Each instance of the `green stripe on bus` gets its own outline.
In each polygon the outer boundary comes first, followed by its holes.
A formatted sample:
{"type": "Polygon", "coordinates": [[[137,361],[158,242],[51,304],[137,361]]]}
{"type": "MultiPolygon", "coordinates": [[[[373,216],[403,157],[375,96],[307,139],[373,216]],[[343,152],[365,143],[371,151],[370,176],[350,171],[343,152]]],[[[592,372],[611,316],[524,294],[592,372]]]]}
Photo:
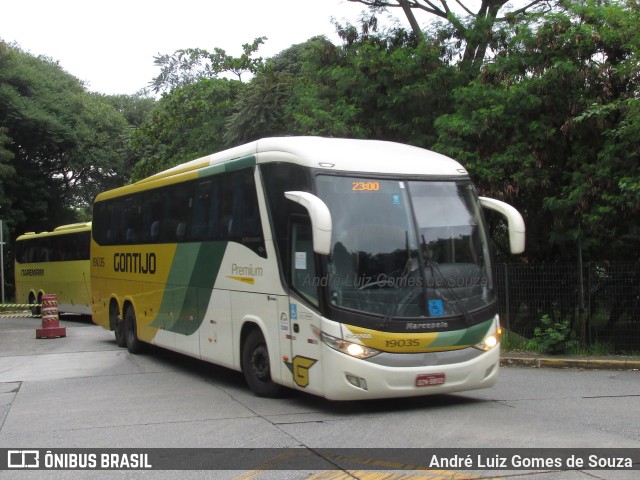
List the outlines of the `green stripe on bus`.
{"type": "Polygon", "coordinates": [[[244,168],[250,167],[256,165],[256,157],[253,155],[249,155],[251,156],[244,157],[227,162],[224,163],[225,169],[227,172],[244,168]]]}
{"type": "Polygon", "coordinates": [[[493,317],[491,319],[471,327],[466,330],[465,333],[460,342],[464,345],[475,345],[481,342],[486,336],[494,322],[493,317]]]}
{"type": "Polygon", "coordinates": [[[256,158],[253,154],[249,156],[232,160],[219,164],[213,165],[203,168],[198,171],[198,177],[200,178],[241,169],[253,166],[256,164],[256,158]]]}
{"type": "Polygon", "coordinates": [[[202,323],[211,297],[214,284],[227,246],[227,242],[208,242],[206,243],[184,243],[177,246],[173,262],[157,318],[152,322],[151,326],[184,335],[190,335],[196,332],[202,323]]]}
{"type": "Polygon", "coordinates": [[[469,329],[458,330],[446,332],[439,332],[437,337],[429,346],[430,348],[435,347],[451,347],[460,346],[475,345],[483,340],[492,325],[493,319],[491,319],[486,321],[468,328],[469,329]]]}

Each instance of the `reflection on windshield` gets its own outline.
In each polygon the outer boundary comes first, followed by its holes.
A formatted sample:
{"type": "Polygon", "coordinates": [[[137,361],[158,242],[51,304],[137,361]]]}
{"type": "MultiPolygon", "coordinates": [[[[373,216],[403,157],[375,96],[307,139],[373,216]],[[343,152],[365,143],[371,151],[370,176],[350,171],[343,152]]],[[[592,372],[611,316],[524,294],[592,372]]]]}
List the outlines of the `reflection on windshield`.
{"type": "Polygon", "coordinates": [[[473,188],[469,182],[398,181],[321,175],[317,179],[317,191],[331,211],[333,224],[332,251],[328,261],[328,274],[322,285],[329,288],[330,300],[334,306],[389,317],[442,317],[465,315],[493,301],[492,284],[488,265],[489,257],[486,237],[473,188]]]}

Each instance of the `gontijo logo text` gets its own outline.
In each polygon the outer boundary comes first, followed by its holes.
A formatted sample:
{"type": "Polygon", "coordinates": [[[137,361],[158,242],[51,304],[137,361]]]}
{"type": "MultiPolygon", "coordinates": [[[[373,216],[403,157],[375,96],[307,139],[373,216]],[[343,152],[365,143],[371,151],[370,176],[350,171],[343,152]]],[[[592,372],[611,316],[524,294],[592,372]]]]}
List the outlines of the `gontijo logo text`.
{"type": "MultiPolygon", "coordinates": [[[[155,274],[157,267],[157,258],[154,252],[149,253],[131,252],[118,252],[113,254],[113,269],[115,272],[128,273],[155,274]]],[[[92,257],[92,266],[101,268],[106,266],[106,262],[104,257],[92,257]]]]}

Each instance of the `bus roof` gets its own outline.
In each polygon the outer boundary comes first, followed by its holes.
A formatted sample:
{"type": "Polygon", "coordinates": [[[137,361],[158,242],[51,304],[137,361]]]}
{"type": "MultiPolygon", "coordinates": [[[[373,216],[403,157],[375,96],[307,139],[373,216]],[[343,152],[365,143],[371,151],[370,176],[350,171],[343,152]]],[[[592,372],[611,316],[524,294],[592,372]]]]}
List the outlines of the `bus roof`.
{"type": "Polygon", "coordinates": [[[330,171],[353,172],[357,174],[386,174],[436,176],[468,176],[466,169],[453,159],[432,151],[400,143],[376,140],[345,139],[307,136],[277,137],[266,138],[202,157],[176,166],[148,177],[133,184],[99,194],[97,201],[142,189],[152,188],[160,184],[173,183],[173,179],[178,176],[182,179],[195,178],[199,172],[206,171],[210,174],[257,164],[273,162],[290,162],[311,168],[324,169],[330,171]]]}
{"type": "Polygon", "coordinates": [[[76,223],[57,227],[52,231],[37,232],[27,232],[17,237],[16,241],[20,240],[24,240],[30,238],[36,238],[56,235],[60,235],[82,231],[86,231],[91,229],[91,222],[84,222],[80,223],[76,223]]]}
{"type": "Polygon", "coordinates": [[[256,163],[265,163],[275,161],[288,161],[312,168],[320,168],[367,173],[431,175],[467,175],[466,170],[457,162],[450,158],[432,151],[404,144],[385,141],[301,136],[297,137],[278,137],[266,138],[213,154],[182,164],[145,179],[150,180],[228,162],[233,160],[254,156],[256,163]]]}
{"type": "Polygon", "coordinates": [[[79,230],[91,229],[91,222],[84,222],[80,223],[76,223],[67,225],[60,226],[55,228],[54,232],[66,231],[79,230]]]}

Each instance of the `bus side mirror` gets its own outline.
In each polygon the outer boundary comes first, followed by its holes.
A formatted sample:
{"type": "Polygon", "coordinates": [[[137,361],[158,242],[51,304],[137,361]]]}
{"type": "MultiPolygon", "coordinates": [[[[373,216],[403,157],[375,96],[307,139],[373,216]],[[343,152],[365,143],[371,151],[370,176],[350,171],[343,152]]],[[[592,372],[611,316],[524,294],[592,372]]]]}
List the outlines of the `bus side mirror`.
{"type": "Polygon", "coordinates": [[[319,198],[311,193],[299,191],[289,191],[284,193],[285,197],[305,207],[309,214],[311,220],[313,243],[313,248],[316,253],[325,255],[329,255],[331,251],[332,221],[329,209],[325,203],[319,198]]]}
{"type": "Polygon", "coordinates": [[[525,226],[524,221],[520,213],[515,208],[508,204],[498,200],[485,197],[479,197],[480,203],[483,207],[496,211],[506,217],[508,224],[510,250],[512,254],[518,254],[523,252],[525,248],[525,226]]]}

